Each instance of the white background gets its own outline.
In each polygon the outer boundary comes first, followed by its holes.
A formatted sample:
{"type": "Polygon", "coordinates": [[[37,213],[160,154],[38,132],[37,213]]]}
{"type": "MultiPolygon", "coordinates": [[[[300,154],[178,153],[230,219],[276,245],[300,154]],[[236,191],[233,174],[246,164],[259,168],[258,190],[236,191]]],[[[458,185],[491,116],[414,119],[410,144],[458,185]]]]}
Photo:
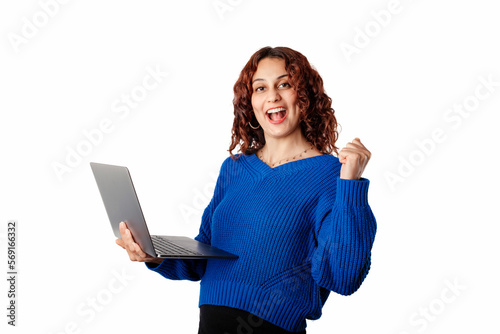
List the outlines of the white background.
{"type": "Polygon", "coordinates": [[[499,297],[498,186],[498,133],[500,98],[499,42],[500,21],[491,0],[457,1],[401,0],[388,18],[389,1],[210,1],[70,1],[66,3],[27,1],[4,1],[0,6],[0,92],[0,143],[2,160],[0,166],[0,263],[7,277],[6,232],[8,219],[18,220],[18,327],[7,326],[7,280],[0,280],[1,331],[11,333],[101,333],[116,332],[193,333],[197,332],[199,283],[169,281],[146,269],[143,264],[132,263],[115,242],[88,162],[94,161],[128,166],[133,177],[151,232],[196,236],[203,207],[208,203],[220,164],[227,155],[232,121],[232,87],[248,58],[262,46],[288,46],[305,54],[322,76],[342,128],[338,147],[358,136],[374,154],[364,175],[370,182],[369,201],[378,221],[378,230],[372,254],[372,270],[358,292],[348,298],[332,294],[319,321],[309,322],[308,333],[383,333],[388,334],[498,332],[499,297]],[[125,94],[138,93],[148,68],[169,73],[125,118],[112,107],[125,94]],[[70,151],[80,147],[87,154],[59,179],[52,166],[64,163],[70,151]],[[107,118],[113,123],[112,129],[88,147],[84,133],[97,128],[107,118]],[[463,103],[471,103],[464,117],[447,110],[463,103]],[[348,44],[358,49],[349,56],[341,50],[348,44]],[[480,78],[497,83],[488,89],[481,86],[480,78]],[[441,132],[439,143],[429,144],[434,132],[441,132]],[[92,312],[91,299],[101,300],[92,312]],[[117,273],[125,276],[123,283],[114,279],[117,273]],[[482,99],[474,97],[478,88],[482,99]],[[420,149],[417,142],[428,144],[420,149]]]}

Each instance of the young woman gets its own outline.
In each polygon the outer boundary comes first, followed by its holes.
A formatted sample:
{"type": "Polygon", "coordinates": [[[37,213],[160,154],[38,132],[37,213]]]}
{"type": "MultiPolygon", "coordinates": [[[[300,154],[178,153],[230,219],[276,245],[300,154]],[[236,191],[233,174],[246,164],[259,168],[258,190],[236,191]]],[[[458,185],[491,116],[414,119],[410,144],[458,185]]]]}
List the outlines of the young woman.
{"type": "Polygon", "coordinates": [[[145,262],[148,268],[170,279],[201,280],[199,333],[305,333],[306,319],[318,319],[331,290],[342,295],[352,294],[358,289],[369,271],[371,251],[376,231],[376,222],[367,200],[369,181],[361,177],[370,157],[370,153],[357,137],[339,152],[335,145],[338,135],[336,121],[329,97],[325,94],[321,77],[301,53],[285,47],[265,47],[255,53],[243,69],[234,87],[234,121],[229,156],[222,164],[213,197],[204,212],[197,240],[228,251],[239,256],[237,260],[216,259],[202,260],[179,260],[151,258],[141,250],[124,223],[120,224],[122,238],[116,242],[126,250],[131,260],[145,262]],[[240,154],[232,154],[239,145],[240,154]]]}

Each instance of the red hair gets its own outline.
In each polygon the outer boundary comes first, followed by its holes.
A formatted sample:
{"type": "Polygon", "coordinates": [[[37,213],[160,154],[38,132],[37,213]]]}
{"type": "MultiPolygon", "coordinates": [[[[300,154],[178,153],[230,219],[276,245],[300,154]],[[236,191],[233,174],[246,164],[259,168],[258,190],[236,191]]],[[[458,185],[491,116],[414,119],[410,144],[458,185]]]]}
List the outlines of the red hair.
{"type": "Polygon", "coordinates": [[[230,146],[228,151],[233,159],[237,158],[231,152],[240,144],[239,151],[245,154],[253,154],[265,144],[264,134],[262,128],[252,129],[249,124],[257,124],[251,101],[253,91],[251,82],[260,61],[265,58],[279,58],[285,60],[285,69],[290,79],[290,83],[297,93],[297,101],[301,114],[301,129],[306,139],[324,154],[338,153],[338,149],[335,145],[338,138],[337,123],[333,110],[331,98],[326,95],[323,85],[323,81],[319,74],[310,64],[305,56],[298,52],[286,47],[264,47],[253,54],[241,72],[239,77],[234,86],[234,119],[230,146]]]}

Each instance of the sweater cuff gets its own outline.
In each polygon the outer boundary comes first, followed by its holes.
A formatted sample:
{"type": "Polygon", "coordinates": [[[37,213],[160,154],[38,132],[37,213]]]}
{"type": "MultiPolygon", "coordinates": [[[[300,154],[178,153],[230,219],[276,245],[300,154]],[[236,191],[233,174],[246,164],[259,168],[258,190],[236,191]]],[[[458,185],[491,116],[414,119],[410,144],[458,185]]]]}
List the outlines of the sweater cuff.
{"type": "Polygon", "coordinates": [[[155,271],[157,271],[154,269],[156,269],[162,264],[159,264],[151,262],[152,263],[145,262],[146,265],[148,269],[155,271]]]}
{"type": "Polygon", "coordinates": [[[350,180],[338,178],[337,183],[336,204],[344,206],[351,206],[355,207],[364,206],[368,205],[368,197],[369,179],[362,178],[359,180],[350,180]]]}
{"type": "Polygon", "coordinates": [[[174,272],[175,274],[178,269],[175,265],[175,260],[169,259],[164,259],[160,264],[152,263],[145,263],[147,268],[162,275],[163,276],[168,275],[174,272]]]}
{"type": "Polygon", "coordinates": [[[195,261],[203,261],[201,260],[175,259],[165,258],[162,263],[158,265],[154,263],[145,263],[146,267],[151,270],[169,279],[176,280],[187,280],[196,281],[201,279],[201,274],[197,272],[197,265],[201,263],[198,263],[195,261]]]}

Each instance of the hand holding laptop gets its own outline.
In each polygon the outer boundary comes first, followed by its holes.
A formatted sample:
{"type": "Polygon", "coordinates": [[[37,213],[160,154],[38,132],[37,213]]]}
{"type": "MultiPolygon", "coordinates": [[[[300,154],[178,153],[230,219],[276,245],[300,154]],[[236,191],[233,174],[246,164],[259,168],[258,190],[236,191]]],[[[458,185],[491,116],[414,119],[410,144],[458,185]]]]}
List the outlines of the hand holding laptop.
{"type": "Polygon", "coordinates": [[[121,222],[119,226],[120,232],[122,239],[116,239],[116,243],[121,247],[126,250],[128,254],[131,261],[143,262],[147,262],[160,264],[164,260],[161,258],[151,257],[142,250],[139,245],[135,242],[131,232],[128,228],[125,222],[121,222]]]}

